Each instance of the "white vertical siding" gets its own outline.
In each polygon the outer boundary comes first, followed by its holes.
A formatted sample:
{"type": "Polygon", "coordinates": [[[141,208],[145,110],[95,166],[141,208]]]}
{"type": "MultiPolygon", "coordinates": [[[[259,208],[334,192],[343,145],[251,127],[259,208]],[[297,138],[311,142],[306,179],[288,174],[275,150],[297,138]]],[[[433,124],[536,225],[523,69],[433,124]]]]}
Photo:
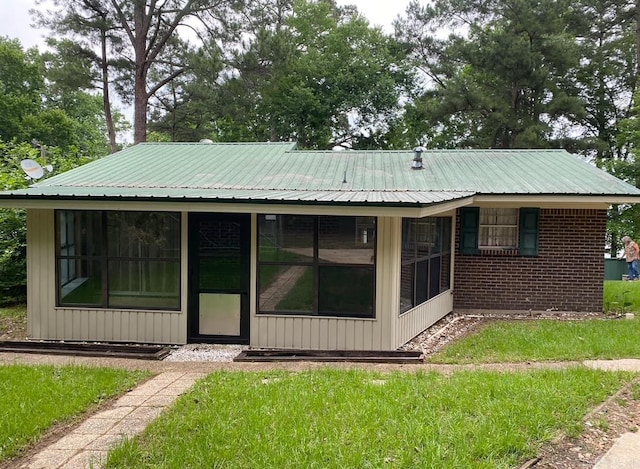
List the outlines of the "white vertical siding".
{"type": "Polygon", "coordinates": [[[55,255],[54,210],[29,209],[27,213],[27,284],[28,334],[30,338],[40,339],[79,341],[102,341],[175,344],[186,343],[186,332],[187,226],[186,214],[183,214],[182,227],[182,294],[181,311],[170,311],[109,310],[88,308],[56,308],[55,280],[56,276],[55,255]]]}
{"type": "Polygon", "coordinates": [[[453,310],[453,297],[451,289],[447,291],[403,314],[398,319],[398,324],[396,336],[396,348],[401,346],[445,316],[453,310]]]}

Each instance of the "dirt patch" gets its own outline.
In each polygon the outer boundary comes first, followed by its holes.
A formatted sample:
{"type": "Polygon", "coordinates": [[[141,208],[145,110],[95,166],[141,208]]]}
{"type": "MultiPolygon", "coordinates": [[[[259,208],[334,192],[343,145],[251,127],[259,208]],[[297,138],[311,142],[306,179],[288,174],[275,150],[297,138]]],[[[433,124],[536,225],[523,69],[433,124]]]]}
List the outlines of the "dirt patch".
{"type": "Polygon", "coordinates": [[[637,432],[640,427],[640,400],[633,397],[632,384],[624,388],[590,413],[585,419],[583,433],[577,438],[558,437],[555,441],[542,447],[538,455],[539,459],[532,467],[549,469],[562,468],[592,468],[605,454],[622,434],[630,432],[637,432]]]}
{"type": "Polygon", "coordinates": [[[26,317],[22,316],[15,317],[13,316],[0,316],[0,340],[25,340],[27,337],[27,322],[26,317]]]}

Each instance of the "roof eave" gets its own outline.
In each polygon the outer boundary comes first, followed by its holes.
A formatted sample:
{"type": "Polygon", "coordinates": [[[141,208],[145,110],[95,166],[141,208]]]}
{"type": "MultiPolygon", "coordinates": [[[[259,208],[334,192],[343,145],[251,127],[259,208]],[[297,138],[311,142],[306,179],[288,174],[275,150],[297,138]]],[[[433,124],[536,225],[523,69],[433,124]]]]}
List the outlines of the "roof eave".
{"type": "Polygon", "coordinates": [[[308,200],[294,201],[290,200],[190,198],[152,197],[75,196],[28,195],[24,194],[0,194],[0,208],[23,209],[61,209],[84,210],[150,210],[173,211],[212,211],[249,213],[263,211],[267,206],[269,212],[275,214],[317,214],[335,209],[359,216],[387,216],[422,217],[446,212],[473,203],[473,196],[467,196],[456,199],[427,203],[410,202],[356,201],[318,201],[308,200]]]}

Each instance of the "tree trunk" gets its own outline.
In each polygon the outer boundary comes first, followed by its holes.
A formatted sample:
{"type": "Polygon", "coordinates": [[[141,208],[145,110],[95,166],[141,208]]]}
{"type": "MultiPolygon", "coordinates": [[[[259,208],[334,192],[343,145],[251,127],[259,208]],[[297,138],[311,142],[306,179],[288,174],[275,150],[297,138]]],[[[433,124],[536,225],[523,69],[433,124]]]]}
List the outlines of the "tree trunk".
{"type": "Polygon", "coordinates": [[[636,89],[638,89],[638,81],[640,78],[640,0],[636,0],[635,4],[635,8],[634,17],[636,25],[636,89]]]}
{"type": "Polygon", "coordinates": [[[134,7],[134,16],[135,34],[133,43],[135,60],[134,95],[134,144],[141,143],[146,141],[147,111],[148,97],[146,87],[146,83],[148,67],[147,58],[145,26],[145,2],[137,1],[134,7]]]}
{"type": "Polygon", "coordinates": [[[104,111],[111,153],[115,153],[117,150],[116,139],[116,135],[110,103],[109,84],[108,71],[107,52],[106,33],[103,29],[101,32],[101,50],[102,58],[101,62],[102,72],[102,80],[103,102],[104,111]]]}

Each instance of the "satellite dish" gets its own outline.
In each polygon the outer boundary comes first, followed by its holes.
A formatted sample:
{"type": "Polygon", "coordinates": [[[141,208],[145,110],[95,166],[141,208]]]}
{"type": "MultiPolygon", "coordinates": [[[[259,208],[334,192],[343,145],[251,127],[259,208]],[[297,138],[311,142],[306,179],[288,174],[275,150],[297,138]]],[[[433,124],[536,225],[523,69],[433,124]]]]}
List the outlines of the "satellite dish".
{"type": "Polygon", "coordinates": [[[40,178],[44,175],[44,171],[40,164],[35,161],[31,159],[23,159],[20,164],[23,170],[26,174],[28,179],[36,179],[36,180],[40,178]]]}

